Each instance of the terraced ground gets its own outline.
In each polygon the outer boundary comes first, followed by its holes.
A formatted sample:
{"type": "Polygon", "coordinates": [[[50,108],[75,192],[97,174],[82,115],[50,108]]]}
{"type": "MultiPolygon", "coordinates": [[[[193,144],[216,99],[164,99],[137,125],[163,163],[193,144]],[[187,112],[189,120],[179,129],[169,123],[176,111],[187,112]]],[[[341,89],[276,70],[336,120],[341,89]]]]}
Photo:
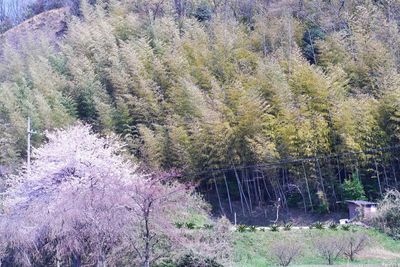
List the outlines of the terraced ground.
{"type": "Polygon", "coordinates": [[[334,262],[335,266],[400,266],[400,241],[396,241],[384,234],[374,229],[367,229],[355,226],[352,226],[349,232],[341,229],[335,230],[325,229],[321,230],[304,228],[300,229],[295,228],[289,231],[280,230],[276,233],[266,229],[263,231],[258,230],[255,232],[235,232],[235,266],[246,267],[256,267],[275,266],[278,265],[270,250],[274,243],[280,240],[290,240],[290,242],[299,242],[302,246],[302,254],[290,266],[319,266],[328,265],[325,259],[317,255],[314,247],[315,240],[325,237],[332,236],[344,236],[352,231],[357,232],[364,232],[370,237],[370,241],[367,247],[356,256],[356,260],[352,262],[343,257],[334,262]]]}

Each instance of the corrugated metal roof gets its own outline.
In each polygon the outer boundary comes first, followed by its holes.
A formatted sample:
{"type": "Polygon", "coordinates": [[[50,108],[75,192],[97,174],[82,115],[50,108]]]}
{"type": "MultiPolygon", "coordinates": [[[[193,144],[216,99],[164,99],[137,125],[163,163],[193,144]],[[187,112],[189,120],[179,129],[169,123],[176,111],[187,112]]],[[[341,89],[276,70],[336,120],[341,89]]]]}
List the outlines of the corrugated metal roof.
{"type": "Polygon", "coordinates": [[[359,206],[372,205],[377,205],[377,203],[373,202],[366,201],[362,200],[348,200],[344,201],[347,203],[351,203],[359,206]]]}

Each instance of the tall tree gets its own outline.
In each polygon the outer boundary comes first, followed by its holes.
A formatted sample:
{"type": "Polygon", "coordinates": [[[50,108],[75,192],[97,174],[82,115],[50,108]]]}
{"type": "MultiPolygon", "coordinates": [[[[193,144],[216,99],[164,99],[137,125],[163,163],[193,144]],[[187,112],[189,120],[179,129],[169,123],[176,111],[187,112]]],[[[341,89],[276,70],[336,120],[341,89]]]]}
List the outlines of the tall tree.
{"type": "Polygon", "coordinates": [[[171,179],[172,173],[156,173],[146,174],[139,171],[136,166],[128,161],[123,153],[123,144],[118,142],[115,137],[100,137],[92,133],[90,127],[79,124],[65,129],[46,134],[49,142],[34,151],[31,173],[27,173],[24,169],[10,181],[11,187],[6,191],[5,207],[1,222],[0,239],[5,241],[5,250],[0,248],[0,259],[7,264],[29,266],[33,264],[42,265],[58,265],[73,261],[79,264],[95,263],[99,266],[116,265],[127,266],[133,263],[143,266],[155,265],[161,259],[178,257],[186,251],[185,247],[190,244],[197,246],[199,255],[207,249],[203,246],[218,246],[217,238],[213,244],[192,236],[207,234],[207,232],[186,231],[175,226],[175,222],[188,221],[195,214],[207,219],[206,205],[192,190],[190,185],[180,184],[171,179]]]}

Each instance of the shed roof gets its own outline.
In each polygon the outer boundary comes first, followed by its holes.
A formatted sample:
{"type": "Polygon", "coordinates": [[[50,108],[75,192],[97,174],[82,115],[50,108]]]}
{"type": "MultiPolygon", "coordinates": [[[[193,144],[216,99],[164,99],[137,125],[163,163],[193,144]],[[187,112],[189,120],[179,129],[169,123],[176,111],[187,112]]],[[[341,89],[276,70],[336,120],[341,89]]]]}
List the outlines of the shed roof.
{"type": "Polygon", "coordinates": [[[360,206],[373,205],[377,205],[377,203],[373,202],[366,201],[362,200],[346,200],[346,203],[349,203],[354,204],[360,206]]]}

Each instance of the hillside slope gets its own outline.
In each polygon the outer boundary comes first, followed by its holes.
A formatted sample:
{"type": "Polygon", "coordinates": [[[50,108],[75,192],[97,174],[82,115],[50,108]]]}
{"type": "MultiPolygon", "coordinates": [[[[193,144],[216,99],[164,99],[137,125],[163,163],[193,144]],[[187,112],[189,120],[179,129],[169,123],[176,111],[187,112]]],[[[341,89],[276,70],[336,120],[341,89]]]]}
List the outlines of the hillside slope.
{"type": "MultiPolygon", "coordinates": [[[[57,49],[39,42],[29,48],[9,49],[0,64],[0,164],[13,164],[26,156],[26,117],[32,117],[33,128],[40,132],[65,126],[78,120],[91,124],[96,131],[118,133],[127,144],[126,149],[143,164],[154,169],[179,169],[188,174],[222,166],[253,164],[290,158],[299,158],[398,145],[400,141],[400,59],[399,2],[347,1],[232,1],[185,1],[186,5],[181,1],[129,1],[106,1],[96,7],[84,6],[81,19],[67,22],[68,30],[57,49]]],[[[356,163],[349,159],[340,181],[358,175],[360,165],[368,175],[360,175],[368,196],[376,197],[380,194],[376,176],[385,177],[385,187],[393,187],[400,171],[397,152],[391,151],[377,159],[380,170],[363,159],[356,163]]],[[[53,43],[65,29],[65,10],[56,10],[39,16],[6,33],[4,38],[11,42],[33,33],[36,39],[42,41],[40,34],[45,32],[53,43]]],[[[316,174],[316,166],[311,166],[310,183],[312,200],[324,206],[325,199],[341,189],[333,173],[316,174]]],[[[299,168],[288,171],[291,181],[305,193],[306,187],[299,168]]],[[[34,135],[34,147],[44,141],[42,135],[34,135]]]]}
{"type": "Polygon", "coordinates": [[[22,45],[26,42],[31,41],[39,41],[39,39],[44,37],[49,40],[52,45],[55,45],[58,40],[63,36],[67,29],[67,24],[68,16],[69,12],[67,8],[59,8],[61,9],[56,9],[45,12],[33,17],[10,29],[1,35],[0,36],[3,44],[6,43],[16,48],[20,47],[22,45]]]}

